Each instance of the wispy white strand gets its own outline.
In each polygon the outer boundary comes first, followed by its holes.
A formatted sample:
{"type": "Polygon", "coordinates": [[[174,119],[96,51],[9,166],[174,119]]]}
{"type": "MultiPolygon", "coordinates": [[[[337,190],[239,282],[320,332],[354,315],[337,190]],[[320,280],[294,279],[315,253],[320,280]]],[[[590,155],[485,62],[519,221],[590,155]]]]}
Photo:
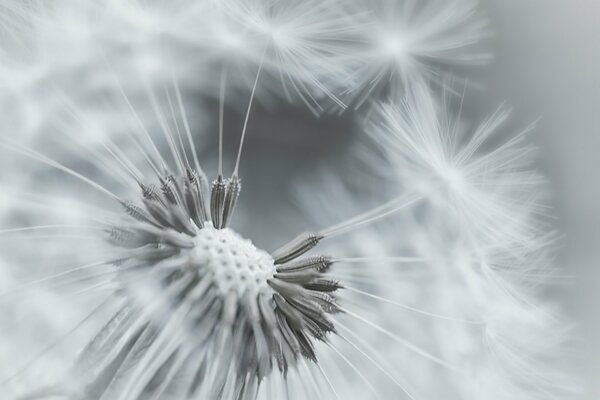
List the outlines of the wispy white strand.
{"type": "MultiPolygon", "coordinates": [[[[489,60],[478,44],[487,35],[487,21],[473,0],[377,0],[372,2],[328,0],[249,0],[149,2],[109,0],[53,3],[8,1],[0,6],[2,71],[0,101],[8,118],[0,124],[2,180],[10,190],[0,195],[1,252],[11,263],[0,261],[0,274],[16,271],[20,281],[0,286],[1,327],[28,334],[14,340],[7,331],[7,343],[26,348],[35,339],[37,324],[10,322],[11,307],[45,298],[47,290],[69,305],[39,304],[40,321],[52,314],[58,327],[63,309],[86,309],[84,299],[110,292],[118,309],[122,293],[135,313],[116,330],[101,330],[95,340],[111,344],[97,350],[91,371],[70,371],[62,385],[49,386],[38,395],[84,396],[79,387],[92,387],[104,373],[110,374],[99,398],[168,400],[196,397],[249,400],[314,398],[329,394],[338,399],[363,394],[385,399],[401,395],[420,400],[440,397],[489,400],[565,398],[578,391],[578,382],[560,369],[572,356],[562,349],[570,334],[542,294],[550,280],[563,283],[570,276],[556,268],[551,251],[558,239],[547,222],[551,209],[542,202],[544,180],[530,165],[535,152],[526,142],[530,126],[498,145],[495,137],[510,117],[503,106],[472,130],[462,121],[464,92],[453,88],[447,75],[489,60]],[[317,232],[311,239],[341,237],[323,244],[332,256],[281,279],[281,270],[256,284],[269,293],[266,309],[244,294],[233,312],[216,282],[231,279],[224,267],[200,276],[193,275],[202,250],[199,225],[213,226],[179,211],[194,202],[194,185],[154,186],[176,164],[175,179],[183,178],[191,167],[204,179],[200,164],[211,144],[197,133],[201,119],[218,121],[218,173],[222,174],[224,126],[241,100],[249,95],[233,175],[238,171],[254,102],[278,109],[280,98],[320,115],[354,106],[369,138],[346,136],[343,143],[361,142],[361,174],[336,177],[336,184],[307,186],[288,178],[306,192],[309,215],[301,221],[257,220],[243,208],[238,212],[258,232],[313,220],[322,226],[342,215],[357,215],[317,232]],[[118,253],[93,233],[108,225],[141,233],[157,243],[118,253]],[[129,216],[114,210],[124,199],[122,193],[148,205],[159,195],[159,209],[131,209],[129,216]],[[184,99],[207,100],[218,96],[218,116],[197,115],[202,108],[184,99]],[[76,178],[92,190],[90,195],[47,173],[46,166],[76,178]],[[292,305],[290,335],[268,312],[292,305]],[[158,262],[151,256],[174,242],[181,244],[178,253],[158,262]],[[65,202],[48,194],[51,179],[71,201],[65,202]],[[325,309],[333,311],[332,324],[347,334],[326,331],[325,309]],[[299,324],[294,314],[309,307],[313,320],[299,324]],[[304,338],[315,336],[313,364],[304,338]],[[324,278],[298,285],[292,282],[312,274],[324,278]],[[259,366],[254,374],[239,371],[246,364],[259,366]],[[451,115],[452,97],[459,100],[458,115],[451,115]],[[100,191],[99,207],[86,204],[100,191]],[[366,197],[368,204],[383,204],[363,213],[366,197]],[[340,280],[334,297],[326,293],[340,280]],[[408,193],[390,200],[386,193],[408,193]],[[284,298],[276,307],[273,292],[284,298]],[[227,311],[241,317],[233,324],[227,311]],[[192,394],[196,373],[201,383],[192,394]],[[287,359],[286,374],[277,369],[287,359]],[[148,182],[144,165],[154,174],[148,182]],[[90,263],[98,253],[105,261],[90,263]],[[438,98],[437,84],[447,91],[438,98]],[[263,360],[270,370],[262,377],[263,360]],[[347,381],[346,372],[361,379],[347,381]],[[121,356],[125,363],[110,367],[121,356]],[[333,192],[325,203],[318,198],[333,192]]],[[[37,383],[37,356],[28,360],[10,384],[25,385],[16,392],[26,392],[37,383]]],[[[248,254],[223,240],[200,265],[248,254]]],[[[16,364],[3,361],[20,352],[0,347],[0,378],[16,364]]],[[[90,320],[105,322],[112,310],[90,314],[90,320]]],[[[250,264],[253,269],[270,256],[261,252],[250,264]]],[[[347,160],[338,145],[329,159],[347,160]]],[[[236,284],[254,280],[242,271],[236,284]]],[[[272,265],[282,270],[298,259],[272,265]]],[[[277,199],[262,195],[266,208],[277,199]]],[[[71,359],[82,344],[73,342],[71,359]]],[[[55,351],[53,344],[38,354],[55,351]]],[[[278,164],[269,169],[277,176],[278,164]]]]}

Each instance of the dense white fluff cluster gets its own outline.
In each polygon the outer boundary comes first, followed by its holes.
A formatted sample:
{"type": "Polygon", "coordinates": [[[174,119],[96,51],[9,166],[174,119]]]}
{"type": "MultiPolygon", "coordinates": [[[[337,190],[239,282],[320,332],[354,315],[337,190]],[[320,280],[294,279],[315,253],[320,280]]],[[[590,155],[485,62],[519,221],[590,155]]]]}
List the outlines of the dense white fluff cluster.
{"type": "Polygon", "coordinates": [[[489,28],[476,0],[80,0],[6,0],[0,9],[0,167],[0,397],[11,399],[130,400],[284,400],[365,398],[421,400],[438,399],[498,400],[569,399],[578,393],[579,384],[569,371],[571,328],[546,292],[565,278],[554,257],[559,236],[550,224],[544,179],[536,172],[526,130],[509,137],[502,136],[509,115],[502,108],[474,127],[462,118],[462,100],[453,95],[452,78],[461,66],[480,64],[490,58],[480,43],[489,28]],[[352,130],[332,150],[326,145],[333,135],[292,135],[278,130],[298,131],[283,123],[271,126],[267,113],[279,111],[285,123],[290,109],[313,116],[315,126],[326,120],[352,130]],[[255,102],[262,103],[262,141],[254,142],[248,125],[257,122],[255,102]],[[247,184],[246,161],[251,161],[263,186],[247,184]],[[308,181],[279,177],[296,167],[308,181]],[[252,211],[267,208],[268,219],[252,211]]]}
{"type": "MultiPolygon", "coordinates": [[[[376,149],[367,159],[383,156],[387,165],[381,168],[381,179],[416,188],[424,196],[421,208],[415,210],[413,218],[390,227],[391,232],[408,232],[410,238],[396,237],[396,245],[414,251],[414,256],[429,259],[426,275],[431,296],[419,299],[419,306],[427,310],[443,310],[444,315],[472,322],[450,324],[434,319],[431,329],[408,335],[427,336],[428,342],[435,343],[444,359],[470,377],[466,380],[455,379],[439,385],[460,398],[511,399],[547,398],[547,396],[568,397],[577,391],[577,382],[568,372],[570,356],[566,348],[573,326],[567,326],[544,299],[543,292],[552,281],[567,279],[553,260],[558,237],[548,220],[544,180],[532,167],[532,148],[526,144],[525,135],[529,129],[515,135],[503,135],[501,141],[490,144],[493,136],[506,131],[507,112],[500,110],[472,129],[451,115],[446,102],[436,103],[424,86],[413,85],[400,102],[381,105],[369,120],[367,129],[376,149]]],[[[406,300],[406,296],[384,289],[387,297],[406,300]]],[[[406,320],[389,324],[398,329],[397,324],[406,324],[406,320]]],[[[439,376],[440,381],[448,380],[447,376],[439,376]]],[[[438,372],[430,371],[430,377],[438,372]]]]}
{"type": "MultiPolygon", "coordinates": [[[[57,93],[66,92],[79,105],[87,104],[117,90],[117,82],[136,100],[146,96],[146,86],[158,87],[171,82],[173,73],[189,91],[218,98],[220,77],[225,74],[231,90],[246,90],[261,63],[272,79],[265,79],[260,92],[288,98],[298,96],[312,107],[317,107],[316,97],[335,97],[329,87],[331,78],[344,76],[344,64],[338,57],[342,51],[349,20],[331,2],[310,0],[301,2],[275,1],[190,1],[158,2],[105,0],[101,1],[58,1],[50,3],[36,0],[24,2],[8,0],[2,7],[6,39],[2,44],[2,89],[12,94],[3,99],[4,110],[11,110],[9,123],[3,123],[4,129],[18,129],[24,136],[45,130],[45,123],[64,108],[57,93]]],[[[118,120],[113,115],[96,115],[102,122],[113,129],[118,120]]]]}
{"type": "Polygon", "coordinates": [[[459,119],[450,115],[444,105],[437,104],[424,86],[417,84],[407,91],[406,95],[398,102],[381,105],[368,122],[368,130],[389,161],[392,174],[397,181],[420,189],[455,220],[455,224],[465,230],[464,234],[474,240],[481,240],[484,244],[507,248],[511,246],[531,248],[532,241],[541,240],[548,227],[540,226],[536,216],[545,212],[540,201],[543,195],[543,179],[532,167],[534,150],[525,140],[530,127],[505,139],[500,145],[489,148],[491,139],[501,135],[509,113],[501,108],[477,126],[468,130],[459,119]]]}
{"type": "Polygon", "coordinates": [[[356,7],[351,9],[356,25],[360,27],[356,33],[357,49],[349,60],[352,65],[351,74],[352,84],[346,91],[350,102],[359,105],[374,98],[399,100],[404,89],[413,82],[423,80],[443,84],[450,72],[452,67],[485,63],[491,56],[476,45],[487,33],[487,20],[477,12],[478,2],[469,0],[447,1],[377,0],[370,2],[353,2],[356,7]]]}

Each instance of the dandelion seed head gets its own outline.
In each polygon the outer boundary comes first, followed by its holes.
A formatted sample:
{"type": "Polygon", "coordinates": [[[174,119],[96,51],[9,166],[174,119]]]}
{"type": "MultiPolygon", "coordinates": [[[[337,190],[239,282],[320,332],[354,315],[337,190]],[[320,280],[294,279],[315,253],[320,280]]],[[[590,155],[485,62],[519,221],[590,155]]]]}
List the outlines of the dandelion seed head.
{"type": "Polygon", "coordinates": [[[408,50],[408,46],[406,42],[403,38],[401,34],[394,32],[389,32],[387,33],[382,33],[379,41],[380,45],[379,46],[384,56],[390,57],[399,61],[405,57],[408,50]]]}
{"type": "Polygon", "coordinates": [[[268,253],[263,250],[258,249],[247,239],[242,238],[239,234],[228,228],[220,230],[208,226],[204,229],[199,231],[194,241],[194,250],[189,263],[195,266],[201,266],[212,272],[217,287],[223,296],[231,291],[235,292],[240,299],[248,292],[256,295],[259,293],[272,292],[267,283],[268,279],[272,278],[275,271],[274,260],[268,253]]]}
{"type": "MultiPolygon", "coordinates": [[[[191,366],[192,371],[211,371],[189,383],[189,393],[203,393],[212,399],[227,385],[249,393],[276,369],[285,374],[304,359],[317,362],[314,341],[327,341],[327,334],[337,332],[329,315],[341,312],[336,303],[335,292],[342,287],[337,282],[324,276],[332,262],[325,256],[300,257],[317,245],[322,236],[315,234],[302,235],[269,255],[228,227],[242,185],[235,176],[224,181],[218,176],[209,192],[205,177],[187,166],[183,177],[168,173],[155,185],[140,183],[142,195],[138,205],[130,200],[121,202],[126,215],[107,230],[109,244],[125,249],[124,255],[114,260],[118,290],[129,302],[129,306],[137,310],[138,322],[126,327],[128,335],[135,335],[136,330],[145,325],[153,332],[149,339],[156,350],[161,344],[172,346],[173,351],[208,351],[204,359],[205,367],[191,366]],[[173,334],[177,335],[163,344],[161,337],[173,334]]],[[[149,358],[149,375],[139,367],[130,374],[125,372],[125,387],[118,390],[125,396],[142,393],[151,386],[150,378],[164,367],[166,360],[159,361],[149,358]],[[137,381],[142,375],[147,380],[137,381]]],[[[92,358],[99,357],[102,364],[103,353],[92,342],[79,368],[86,371],[92,358]]],[[[97,338],[111,334],[108,326],[97,338]]],[[[97,370],[111,369],[107,362],[97,370]]]]}
{"type": "Polygon", "coordinates": [[[477,2],[470,0],[454,0],[450,1],[430,0],[419,1],[407,0],[378,0],[370,2],[356,2],[351,10],[352,17],[359,29],[348,35],[361,45],[345,59],[350,69],[350,87],[346,92],[348,98],[343,99],[359,108],[371,96],[396,100],[400,99],[405,88],[415,82],[427,81],[443,86],[445,77],[449,75],[448,69],[468,65],[481,64],[490,57],[476,46],[487,34],[487,20],[477,11],[477,2]]]}
{"type": "Polygon", "coordinates": [[[239,50],[244,49],[245,45],[244,38],[238,33],[232,31],[223,27],[217,28],[216,37],[217,41],[221,42],[224,47],[230,51],[235,51],[239,50]]]}
{"type": "Polygon", "coordinates": [[[527,241],[532,245],[538,240],[543,224],[536,218],[532,218],[539,208],[543,191],[531,189],[539,186],[544,180],[530,167],[535,158],[532,146],[524,142],[524,138],[532,127],[523,128],[498,147],[487,146],[491,138],[498,134],[507,121],[509,112],[501,107],[473,129],[458,118],[449,116],[448,104],[435,102],[424,84],[414,84],[404,95],[401,101],[388,103],[376,108],[374,115],[368,124],[369,129],[381,141],[380,145],[397,177],[423,190],[426,196],[441,208],[452,208],[455,216],[464,222],[458,226],[470,229],[476,237],[485,237],[496,243],[510,239],[516,244],[527,241]],[[530,216],[516,218],[510,217],[516,209],[530,216]]]}
{"type": "Polygon", "coordinates": [[[445,182],[452,192],[462,192],[466,190],[464,186],[469,184],[461,172],[458,168],[452,166],[448,166],[445,170],[441,171],[440,175],[443,181],[445,182]]]}
{"type": "MultiPolygon", "coordinates": [[[[548,335],[557,326],[533,303],[548,262],[547,248],[552,238],[536,219],[539,182],[528,166],[529,154],[519,139],[489,148],[483,145],[507,116],[501,111],[472,133],[449,117],[420,78],[436,79],[444,74],[438,66],[474,63],[484,58],[474,47],[486,27],[472,0],[381,0],[367,2],[308,0],[84,1],[58,1],[47,7],[32,7],[24,36],[33,46],[31,67],[19,74],[19,63],[9,64],[1,86],[22,100],[23,122],[35,120],[36,129],[59,126],[66,131],[29,146],[7,137],[0,145],[68,175],[67,179],[34,167],[9,170],[2,182],[41,190],[36,195],[0,192],[7,253],[17,263],[0,266],[0,288],[16,296],[32,293],[31,315],[50,319],[62,344],[45,340],[46,329],[27,329],[12,317],[25,302],[11,301],[2,317],[13,329],[0,349],[0,376],[35,377],[38,369],[51,370],[58,357],[67,371],[50,380],[46,397],[77,399],[209,399],[400,398],[421,399],[438,398],[533,399],[554,391],[554,357],[566,334],[548,335]],[[300,99],[318,112],[323,96],[339,101],[331,88],[341,89],[354,101],[374,105],[366,115],[377,155],[351,173],[335,145],[340,174],[313,174],[315,161],[294,144],[293,154],[307,159],[306,178],[327,177],[318,190],[303,184],[292,203],[304,200],[302,220],[269,208],[269,219],[244,214],[247,230],[231,224],[242,189],[237,160],[232,177],[222,177],[222,125],[232,125],[226,108],[242,101],[229,93],[247,92],[253,80],[258,98],[265,93],[300,99]],[[196,148],[180,94],[213,97],[220,92],[219,173],[211,185],[196,158],[211,158],[206,148],[196,148]],[[263,228],[278,237],[283,225],[303,229],[307,222],[325,229],[304,233],[273,251],[257,245],[263,228]],[[99,300],[101,294],[105,301],[78,325],[62,309],[86,310],[82,297],[99,300]],[[14,358],[13,342],[24,348],[33,343],[53,350],[14,358]],[[114,94],[129,107],[105,113],[103,100],[114,106],[114,94]],[[53,84],[70,89],[65,96],[43,91],[53,84]],[[388,95],[391,104],[380,105],[376,86],[388,95]],[[2,273],[19,269],[19,282],[13,282],[2,273]],[[76,120],[77,129],[63,120],[66,114],[76,120]],[[46,290],[58,293],[65,303],[45,294],[46,290]],[[57,190],[66,197],[52,198],[47,192],[57,190]],[[139,103],[149,96],[152,108],[139,103]],[[320,252],[325,244],[332,258],[320,252]]],[[[280,165],[265,165],[268,157],[291,166],[286,153],[264,145],[257,171],[270,192],[251,187],[265,203],[299,182],[280,165]],[[284,188],[272,176],[283,175],[284,188]]],[[[31,379],[17,391],[31,395],[31,379]]],[[[282,131],[270,123],[263,131],[282,131]]],[[[242,136],[251,113],[250,100],[242,136]]]]}

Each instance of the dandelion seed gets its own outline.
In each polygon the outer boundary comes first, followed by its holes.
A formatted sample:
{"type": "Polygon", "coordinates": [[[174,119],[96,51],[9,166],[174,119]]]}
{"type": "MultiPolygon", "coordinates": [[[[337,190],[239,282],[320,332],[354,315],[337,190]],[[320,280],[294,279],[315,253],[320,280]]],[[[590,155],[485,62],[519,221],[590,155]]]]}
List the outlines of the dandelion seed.
{"type": "Polygon", "coordinates": [[[509,113],[501,108],[470,133],[463,127],[458,119],[450,117],[448,110],[436,103],[425,86],[416,84],[407,92],[402,100],[378,107],[367,124],[367,128],[373,136],[391,164],[392,171],[397,171],[396,179],[402,179],[414,187],[420,186],[425,196],[443,207],[451,210],[458,219],[465,219],[457,225],[475,230],[468,235],[488,239],[487,243],[494,243],[498,245],[523,244],[529,239],[532,246],[547,228],[538,219],[523,217],[529,213],[543,215],[543,209],[539,202],[542,192],[531,189],[544,183],[542,177],[530,168],[533,152],[532,146],[524,144],[525,136],[533,127],[527,127],[499,146],[486,151],[486,142],[506,123],[509,113]]]}
{"type": "Polygon", "coordinates": [[[363,45],[360,50],[353,53],[351,62],[350,83],[346,92],[345,101],[358,107],[368,100],[374,97],[384,101],[388,98],[394,100],[400,99],[405,88],[416,81],[432,81],[440,84],[444,84],[446,74],[444,66],[479,64],[486,61],[490,56],[474,46],[486,35],[487,22],[477,11],[477,2],[469,0],[443,1],[378,0],[370,3],[355,2],[357,9],[352,9],[351,14],[358,19],[356,24],[361,27],[356,40],[363,45]]]}
{"type": "Polygon", "coordinates": [[[475,46],[485,33],[486,23],[471,0],[343,2],[338,0],[98,1],[17,2],[8,0],[0,19],[9,38],[1,43],[4,77],[0,85],[14,94],[7,103],[7,114],[16,116],[2,128],[2,181],[10,186],[1,195],[0,319],[3,336],[16,350],[0,343],[0,392],[4,397],[119,400],[368,398],[424,400],[435,398],[490,400],[566,398],[577,392],[580,384],[561,368],[573,356],[564,350],[571,333],[541,295],[548,279],[563,283],[550,251],[557,237],[543,219],[547,210],[540,201],[542,179],[531,169],[531,152],[522,133],[498,145],[492,137],[509,116],[502,109],[471,131],[437,102],[427,80],[448,88],[443,66],[478,63],[486,58],[475,46]],[[281,99],[301,103],[318,116],[330,101],[339,109],[368,103],[367,138],[358,138],[361,155],[360,171],[346,170],[316,186],[303,186],[293,202],[305,203],[305,219],[256,218],[237,207],[254,188],[241,179],[248,172],[244,157],[255,102],[281,99]],[[205,174],[200,165],[207,153],[197,122],[197,104],[187,102],[190,92],[196,100],[219,96],[217,174],[205,174]],[[246,107],[232,166],[223,151],[227,108],[246,107]],[[269,229],[278,237],[283,223],[303,231],[313,221],[316,228],[263,248],[248,240],[269,229]],[[240,216],[251,229],[237,229],[240,216]],[[13,132],[33,134],[16,140],[13,132]]]}

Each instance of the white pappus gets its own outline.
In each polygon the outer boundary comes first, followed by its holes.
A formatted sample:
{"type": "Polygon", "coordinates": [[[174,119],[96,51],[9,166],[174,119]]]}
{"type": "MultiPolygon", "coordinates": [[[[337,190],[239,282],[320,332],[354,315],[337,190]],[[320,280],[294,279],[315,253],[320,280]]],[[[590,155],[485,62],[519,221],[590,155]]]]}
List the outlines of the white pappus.
{"type": "MultiPolygon", "coordinates": [[[[0,339],[11,346],[0,346],[0,395],[16,399],[123,400],[148,399],[297,400],[313,398],[434,399],[569,399],[580,390],[570,369],[572,329],[545,292],[566,279],[551,250],[559,243],[544,196],[548,185],[533,167],[534,153],[523,131],[504,141],[498,135],[509,116],[502,108],[474,128],[452,113],[448,101],[463,101],[456,96],[437,95],[439,88],[454,90],[448,79],[458,65],[476,65],[490,59],[477,45],[487,35],[487,22],[473,0],[379,0],[371,2],[330,0],[91,0],[73,1],[10,0],[0,6],[1,102],[6,112],[0,123],[0,280],[0,339]],[[306,171],[310,181],[289,181],[268,196],[253,196],[268,205],[277,201],[299,210],[296,220],[280,213],[264,220],[238,206],[255,187],[242,183],[250,151],[253,101],[277,113],[283,100],[318,117],[348,116],[364,134],[348,135],[346,148],[326,153],[329,162],[306,171]],[[258,247],[261,230],[282,241],[258,247]],[[230,139],[236,143],[232,155],[223,143],[230,139]],[[231,138],[229,132],[239,124],[241,135],[231,138]],[[241,121],[232,121],[232,110],[237,110],[241,121]],[[295,239],[284,225],[301,233],[295,239]]],[[[265,150],[254,165],[268,164],[263,180],[280,167],[265,150]]],[[[274,154],[276,162],[288,162],[285,154],[274,154]]]]}

